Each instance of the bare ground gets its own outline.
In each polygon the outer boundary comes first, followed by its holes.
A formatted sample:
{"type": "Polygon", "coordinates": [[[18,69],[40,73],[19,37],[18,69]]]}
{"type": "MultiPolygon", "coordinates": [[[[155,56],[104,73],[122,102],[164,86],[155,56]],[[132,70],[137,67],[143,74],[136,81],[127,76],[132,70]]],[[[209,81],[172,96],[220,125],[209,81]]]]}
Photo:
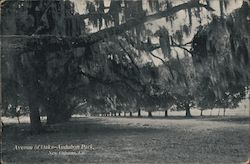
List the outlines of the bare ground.
{"type": "MultiPolygon", "coordinates": [[[[242,163],[247,160],[249,153],[249,117],[245,116],[211,117],[194,117],[191,119],[185,119],[184,117],[172,116],[168,118],[160,117],[148,118],[90,117],[84,117],[72,118],[70,122],[54,125],[48,128],[47,132],[39,135],[29,135],[29,127],[27,123],[18,124],[10,122],[6,124],[4,131],[2,147],[3,150],[2,155],[4,163],[25,163],[23,164],[34,163],[242,163]],[[48,145],[54,146],[59,145],[92,145],[94,149],[88,149],[81,150],[80,154],[68,155],[50,155],[48,151],[53,152],[66,151],[61,149],[49,150],[42,149],[34,150],[15,150],[15,145],[21,146],[48,145]]],[[[67,152],[78,152],[78,150],[68,149],[67,152]]]]}

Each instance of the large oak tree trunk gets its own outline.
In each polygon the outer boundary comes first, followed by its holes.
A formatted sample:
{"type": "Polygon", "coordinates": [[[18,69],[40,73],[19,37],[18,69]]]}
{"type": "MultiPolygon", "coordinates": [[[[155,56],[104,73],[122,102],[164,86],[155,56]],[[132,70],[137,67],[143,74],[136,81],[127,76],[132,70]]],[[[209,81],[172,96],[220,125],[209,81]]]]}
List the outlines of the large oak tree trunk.
{"type": "Polygon", "coordinates": [[[168,110],[165,110],[165,117],[168,117],[168,110]]]}
{"type": "Polygon", "coordinates": [[[152,117],[152,112],[150,110],[148,113],[148,117],[152,117]]]}
{"type": "Polygon", "coordinates": [[[185,107],[186,113],[186,117],[192,117],[190,110],[190,108],[189,104],[186,104],[185,107]]]}
{"type": "Polygon", "coordinates": [[[142,110],[138,109],[138,117],[141,117],[141,111],[142,110]]]}
{"type": "Polygon", "coordinates": [[[31,133],[34,134],[39,134],[42,130],[42,126],[40,118],[39,108],[37,104],[37,102],[32,99],[30,99],[29,103],[30,117],[31,133]]]}

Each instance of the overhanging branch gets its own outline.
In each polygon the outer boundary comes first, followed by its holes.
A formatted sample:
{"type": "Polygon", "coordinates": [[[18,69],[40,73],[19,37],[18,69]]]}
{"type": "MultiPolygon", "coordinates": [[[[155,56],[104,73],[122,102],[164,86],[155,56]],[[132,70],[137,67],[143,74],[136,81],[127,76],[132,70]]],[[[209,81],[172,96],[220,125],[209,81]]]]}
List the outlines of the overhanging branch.
{"type": "MultiPolygon", "coordinates": [[[[138,50],[146,51],[147,52],[151,52],[157,49],[161,48],[159,44],[146,43],[141,41],[140,44],[138,44],[126,35],[124,35],[125,38],[128,43],[133,47],[138,50]]],[[[175,43],[172,39],[171,41],[173,43],[169,46],[172,47],[177,47],[182,49],[190,53],[191,54],[192,52],[185,47],[192,43],[192,41],[191,41],[184,44],[179,44],[175,43]]]]}
{"type": "Polygon", "coordinates": [[[133,65],[140,74],[140,70],[135,61],[131,54],[128,52],[127,53],[126,47],[125,49],[121,42],[119,42],[119,44],[123,51],[127,54],[133,65]]]}
{"type": "Polygon", "coordinates": [[[1,40],[5,39],[9,39],[12,37],[16,37],[21,38],[23,46],[25,46],[21,48],[25,49],[25,48],[29,50],[46,49],[49,51],[55,51],[63,49],[68,49],[80,47],[85,47],[89,45],[93,44],[105,38],[108,38],[114,35],[120,35],[129,30],[137,26],[146,22],[153,21],[161,18],[164,17],[170,16],[179,11],[192,8],[199,7],[203,7],[210,11],[214,11],[215,10],[206,5],[200,3],[196,1],[189,1],[191,2],[181,4],[177,6],[171,8],[151,15],[132,19],[128,20],[127,22],[114,27],[107,28],[91,34],[87,36],[73,37],[52,36],[48,35],[36,36],[1,36],[1,40]]]}
{"type": "MultiPolygon", "coordinates": [[[[81,71],[81,75],[88,77],[88,78],[93,80],[101,84],[106,85],[113,85],[117,83],[121,83],[124,84],[134,91],[139,92],[142,90],[139,90],[130,84],[126,79],[129,79],[123,75],[121,76],[121,74],[119,75],[123,78],[125,79],[111,80],[107,80],[101,79],[90,74],[85,72],[81,71]]],[[[79,87],[86,87],[86,85],[80,85],[80,86],[72,88],[71,87],[71,91],[73,88],[73,90],[79,87]]],[[[133,82],[134,84],[134,81],[133,82]]]]}
{"type": "Polygon", "coordinates": [[[168,63],[168,62],[165,61],[161,58],[153,54],[153,52],[149,52],[151,56],[152,56],[160,60],[161,60],[162,63],[168,68],[171,75],[174,80],[174,75],[172,70],[168,63]]]}
{"type": "Polygon", "coordinates": [[[136,18],[128,20],[127,22],[117,26],[108,28],[103,30],[101,30],[86,37],[86,41],[90,44],[92,44],[98,41],[104,39],[102,38],[107,38],[113,35],[119,35],[137,26],[146,22],[152,21],[165,17],[173,15],[173,14],[182,10],[199,7],[203,7],[207,9],[209,11],[214,11],[214,9],[204,4],[202,4],[196,1],[189,1],[191,2],[181,4],[177,6],[171,8],[164,11],[158,12],[158,13],[143,17],[136,18]]]}

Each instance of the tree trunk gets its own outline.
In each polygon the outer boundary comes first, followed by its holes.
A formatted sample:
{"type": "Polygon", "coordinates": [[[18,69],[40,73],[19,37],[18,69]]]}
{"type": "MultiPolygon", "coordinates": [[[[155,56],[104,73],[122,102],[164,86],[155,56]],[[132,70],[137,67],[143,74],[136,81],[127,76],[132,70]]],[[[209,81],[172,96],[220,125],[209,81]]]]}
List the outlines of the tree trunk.
{"type": "Polygon", "coordinates": [[[219,108],[218,115],[219,117],[220,114],[220,110],[219,108]]]}
{"type": "Polygon", "coordinates": [[[31,132],[33,134],[39,134],[42,130],[42,125],[41,123],[39,110],[38,105],[37,106],[36,101],[30,100],[29,104],[30,116],[31,132]]]}
{"type": "Polygon", "coordinates": [[[201,110],[200,116],[203,116],[203,110],[201,110]]]}
{"type": "Polygon", "coordinates": [[[214,109],[211,109],[210,112],[210,116],[212,116],[212,110],[214,109]]]}
{"type": "Polygon", "coordinates": [[[224,108],[223,114],[224,118],[226,114],[226,108],[224,108]]]}
{"type": "Polygon", "coordinates": [[[119,112],[118,115],[121,116],[121,112],[119,112]]]}
{"type": "Polygon", "coordinates": [[[148,117],[152,117],[152,112],[150,110],[148,113],[148,117]]]}
{"type": "Polygon", "coordinates": [[[124,112],[124,117],[126,117],[126,112],[124,112]]]}
{"type": "Polygon", "coordinates": [[[130,113],[130,117],[133,117],[133,113],[131,111],[130,113]]]}
{"type": "Polygon", "coordinates": [[[114,112],[114,116],[116,116],[116,112],[114,112]]]}
{"type": "Polygon", "coordinates": [[[165,110],[165,117],[168,117],[168,110],[165,110]]]}
{"type": "Polygon", "coordinates": [[[17,116],[18,124],[20,124],[20,121],[19,116],[17,116]]]}
{"type": "Polygon", "coordinates": [[[185,107],[186,113],[186,117],[193,117],[191,115],[190,108],[189,104],[186,104],[185,107]]]}
{"type": "Polygon", "coordinates": [[[141,117],[141,111],[142,110],[138,109],[138,117],[141,117]]]}

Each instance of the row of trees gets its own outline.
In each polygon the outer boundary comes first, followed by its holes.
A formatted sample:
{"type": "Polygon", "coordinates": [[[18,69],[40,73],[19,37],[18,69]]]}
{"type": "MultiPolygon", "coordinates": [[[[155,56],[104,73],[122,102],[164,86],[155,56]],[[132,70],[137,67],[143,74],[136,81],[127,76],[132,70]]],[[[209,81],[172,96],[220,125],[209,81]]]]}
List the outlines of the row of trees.
{"type": "Polygon", "coordinates": [[[86,1],[86,13],[82,15],[75,12],[73,3],[67,0],[50,1],[46,0],[26,1],[8,1],[1,2],[1,32],[2,52],[1,59],[3,98],[3,109],[7,109],[8,104],[29,106],[31,123],[31,130],[37,134],[42,128],[39,109],[43,109],[47,117],[47,123],[51,124],[66,121],[71,117],[73,110],[87,107],[94,113],[119,112],[123,111],[128,112],[144,110],[150,111],[169,108],[173,105],[177,105],[177,110],[186,110],[186,116],[191,116],[190,108],[194,106],[204,109],[219,107],[235,107],[245,96],[249,82],[249,6],[245,1],[242,7],[226,18],[223,10],[228,5],[225,0],[221,4],[221,16],[217,17],[210,14],[214,10],[211,6],[210,1],[194,0],[182,2],[167,0],[162,2],[158,1],[148,1],[144,3],[140,0],[134,1],[112,0],[108,6],[103,0],[91,1],[86,1]],[[180,13],[186,15],[186,23],[176,29],[175,22],[181,17],[180,13]],[[204,14],[213,20],[207,25],[202,25],[202,18],[204,14]],[[149,25],[151,21],[170,23],[170,27],[166,25],[159,26],[149,25]],[[187,37],[193,38],[191,42],[184,43],[187,37]],[[157,64],[156,60],[162,62],[157,64]],[[240,23],[241,27],[236,26],[240,23]],[[198,31],[194,30],[198,27],[198,31]]]}

